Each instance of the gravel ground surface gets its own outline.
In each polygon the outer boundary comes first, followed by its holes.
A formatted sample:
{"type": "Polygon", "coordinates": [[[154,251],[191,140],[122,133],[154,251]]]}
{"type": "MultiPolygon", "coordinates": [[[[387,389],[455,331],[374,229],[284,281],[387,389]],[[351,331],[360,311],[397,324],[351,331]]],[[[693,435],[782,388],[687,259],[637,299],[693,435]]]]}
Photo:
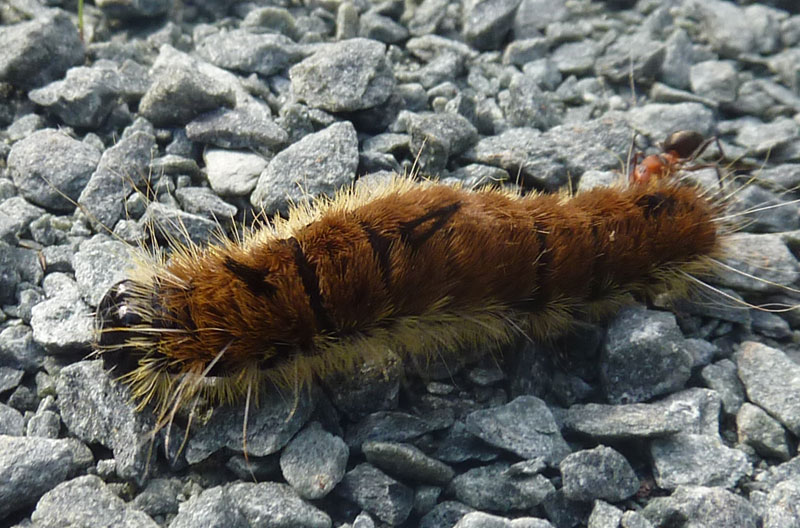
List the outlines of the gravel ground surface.
{"type": "Polygon", "coordinates": [[[108,287],[124,276],[129,244],[139,241],[148,222],[164,226],[179,218],[195,241],[207,240],[219,219],[254,209],[283,213],[292,200],[410,168],[418,152],[422,172],[471,185],[490,180],[519,181],[528,189],[588,188],[614,179],[637,131],[639,148],[652,148],[674,130],[689,129],[719,138],[727,157],[752,166],[756,181],[737,195],[733,208],[785,203],[759,213],[735,242],[734,265],[770,282],[730,272],[717,281],[733,295],[755,302],[798,303],[781,284],[799,284],[800,210],[786,190],[800,186],[800,9],[794,0],[746,4],[720,0],[573,0],[310,0],[302,5],[282,0],[98,0],[85,6],[83,40],[77,29],[76,0],[6,0],[0,3],[0,518],[0,526],[331,527],[706,527],[781,528],[800,526],[800,348],[800,313],[750,311],[728,299],[628,307],[605,326],[584,325],[551,345],[523,343],[465,366],[432,367],[424,378],[392,361],[328,383],[295,404],[271,395],[249,414],[248,461],[242,455],[242,408],[218,409],[204,425],[194,425],[182,453],[176,454],[184,431],[176,424],[166,453],[160,438],[148,466],[152,414],[136,413],[125,390],[89,355],[93,334],[91,313],[108,287]],[[155,201],[129,191],[131,183],[143,189],[148,174],[155,201]]]}

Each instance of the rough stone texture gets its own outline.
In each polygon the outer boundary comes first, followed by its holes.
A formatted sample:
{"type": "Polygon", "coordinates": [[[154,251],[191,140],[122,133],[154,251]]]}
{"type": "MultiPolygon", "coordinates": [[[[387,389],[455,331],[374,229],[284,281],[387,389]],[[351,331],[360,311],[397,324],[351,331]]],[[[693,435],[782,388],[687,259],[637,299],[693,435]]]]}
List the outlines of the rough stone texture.
{"type": "Polygon", "coordinates": [[[635,307],[622,310],[610,325],[602,348],[601,379],[607,400],[611,403],[634,403],[648,400],[656,396],[670,393],[682,388],[691,375],[692,357],[685,347],[683,336],[672,314],[652,311],[635,307]]]}
{"type": "Polygon", "coordinates": [[[204,70],[198,60],[167,45],[163,45],[158,57],[151,70],[152,83],[140,102],[139,112],[157,126],[164,126],[185,124],[206,111],[214,110],[222,106],[233,107],[235,102],[235,97],[231,88],[204,70]]]}
{"type": "Polygon", "coordinates": [[[800,526],[800,482],[794,480],[779,483],[774,489],[770,490],[767,498],[766,509],[763,518],[763,528],[795,528],[800,526]]]}
{"type": "Polygon", "coordinates": [[[467,514],[456,523],[453,528],[553,528],[552,524],[546,520],[529,517],[519,517],[513,520],[481,512],[472,512],[467,514]]]}
{"type": "Polygon", "coordinates": [[[342,439],[325,431],[318,422],[312,422],[302,431],[294,437],[281,453],[280,458],[280,465],[283,476],[301,497],[308,499],[318,499],[327,495],[341,480],[345,473],[349,453],[349,449],[342,439]]]}
{"type": "Polygon", "coordinates": [[[354,179],[358,163],[358,145],[355,128],[348,122],[339,122],[319,132],[309,135],[277,154],[262,173],[250,198],[251,203],[256,207],[262,208],[267,215],[287,210],[287,199],[297,203],[305,202],[310,196],[329,195],[354,179]]]}
{"type": "Polygon", "coordinates": [[[339,495],[357,504],[374,515],[381,520],[391,525],[397,525],[403,523],[409,515],[413,506],[413,491],[403,484],[391,478],[373,466],[367,463],[362,463],[346,474],[336,490],[339,495]]]}
{"type": "Polygon", "coordinates": [[[274,148],[288,141],[288,133],[275,123],[267,106],[258,103],[240,105],[233,109],[222,108],[201,115],[186,125],[186,135],[190,140],[218,146],[227,149],[243,148],[261,151],[274,148]]]}
{"type": "Polygon", "coordinates": [[[142,440],[154,429],[155,421],[151,414],[137,412],[126,387],[112,379],[112,375],[103,368],[103,361],[96,360],[75,363],[62,370],[56,384],[57,401],[64,424],[71,433],[88,444],[98,443],[113,451],[118,477],[142,481],[144,477],[150,443],[142,440]]]}
{"type": "Polygon", "coordinates": [[[123,500],[113,493],[99,477],[94,475],[86,475],[60,484],[45,494],[39,501],[31,518],[37,527],[52,528],[67,526],[112,526],[124,528],[157,528],[158,524],[143,512],[126,504],[123,500]]]}
{"type": "Polygon", "coordinates": [[[738,438],[740,442],[750,445],[761,455],[767,457],[772,457],[785,461],[790,459],[792,455],[790,449],[789,439],[786,431],[778,422],[759,407],[745,402],[740,408],[736,416],[738,438]]]}
{"type": "Polygon", "coordinates": [[[463,19],[463,28],[462,32],[465,40],[478,49],[497,49],[505,38],[512,25],[514,13],[522,0],[471,0],[465,3],[463,19]]]}
{"type": "Polygon", "coordinates": [[[69,441],[0,435],[0,519],[5,518],[10,513],[34,504],[40,496],[66,479],[69,474],[77,468],[73,455],[74,449],[69,441]]]}
{"type": "Polygon", "coordinates": [[[679,434],[667,438],[654,440],[650,449],[653,460],[653,473],[658,486],[665,489],[674,489],[682,485],[715,486],[729,488],[733,488],[741,478],[752,473],[752,468],[745,454],[741,451],[727,447],[716,437],[708,435],[690,434],[679,434]]]}
{"type": "Polygon", "coordinates": [[[214,65],[230,70],[240,71],[246,73],[257,73],[264,76],[272,75],[284,69],[301,57],[298,47],[291,39],[279,34],[264,34],[252,33],[246,30],[237,29],[229,31],[221,31],[208,36],[198,43],[196,50],[197,54],[214,65]]]}
{"type": "Polygon", "coordinates": [[[749,400],[761,407],[777,419],[788,429],[796,435],[800,434],[800,374],[800,366],[779,350],[754,342],[745,342],[736,356],[739,376],[743,383],[749,400]]]}
{"type": "Polygon", "coordinates": [[[129,60],[122,66],[112,63],[99,63],[92,67],[75,67],[68,70],[65,78],[51,83],[39,89],[33,90],[29,93],[29,98],[38,105],[45,107],[68,125],[81,128],[97,128],[104,124],[114,110],[121,104],[138,100],[145,92],[149,84],[145,68],[129,60]]]}
{"type": "Polygon", "coordinates": [[[387,100],[391,94],[395,81],[390,65],[385,56],[386,45],[373,40],[356,38],[325,46],[312,56],[292,67],[289,73],[292,85],[292,92],[297,99],[305,102],[311,107],[333,112],[353,111],[373,107],[387,100]]]}
{"type": "Polygon", "coordinates": [[[747,500],[724,489],[698,486],[679,486],[670,497],[656,498],[650,501],[643,511],[644,516],[655,526],[665,526],[672,522],[671,519],[684,519],[691,520],[694,526],[701,526],[705,528],[755,528],[759,526],[757,513],[747,500]]]}
{"type": "Polygon", "coordinates": [[[559,467],[562,475],[564,495],[567,499],[577,501],[592,501],[596,499],[602,499],[612,502],[619,502],[635,494],[639,487],[639,480],[630,464],[621,454],[611,448],[603,446],[599,446],[593,449],[575,452],[567,456],[561,463],[559,467]]]}
{"type": "Polygon", "coordinates": [[[449,466],[424,454],[420,449],[408,444],[381,442],[365,442],[362,446],[362,450],[368,462],[382,470],[401,479],[440,485],[445,485],[451,481],[455,473],[449,466]]]}
{"type": "Polygon", "coordinates": [[[111,228],[124,215],[124,199],[135,189],[143,189],[145,178],[149,173],[150,162],[156,147],[155,138],[149,131],[135,131],[125,136],[113,146],[104,151],[91,177],[78,198],[78,202],[88,210],[91,222],[111,228]]]}
{"type": "Polygon", "coordinates": [[[556,465],[570,452],[549,409],[541,399],[531,396],[521,396],[504,406],[474,412],[466,417],[466,427],[468,431],[487,443],[512,452],[524,458],[544,457],[550,464],[556,465]]]}
{"type": "Polygon", "coordinates": [[[104,234],[99,234],[81,243],[78,250],[73,259],[76,281],[83,296],[91,306],[98,306],[103,296],[110,287],[126,278],[129,270],[133,265],[130,248],[124,244],[104,234]]]}
{"type": "Polygon", "coordinates": [[[593,507],[587,522],[587,528],[618,528],[623,515],[622,510],[601,500],[596,500],[593,507]]]}
{"type": "Polygon", "coordinates": [[[42,85],[62,77],[69,67],[79,64],[84,61],[84,46],[78,35],[77,29],[71,21],[67,13],[59,9],[45,10],[40,16],[30,21],[4,27],[0,35],[0,48],[3,52],[0,56],[0,81],[8,82],[23,89],[27,89],[42,85]]]}
{"type": "MultiPolygon", "coordinates": [[[[296,402],[285,398],[281,393],[271,393],[263,399],[255,409],[251,408],[247,417],[247,451],[250,456],[260,457],[275,453],[285,446],[307,421],[314,407],[313,397],[306,394],[299,394],[296,402]]],[[[223,447],[238,452],[244,452],[244,444],[242,425],[245,419],[245,411],[244,406],[230,407],[218,407],[209,420],[202,428],[197,429],[187,443],[184,455],[189,464],[200,462],[223,447]]]]}
{"type": "Polygon", "coordinates": [[[170,0],[98,0],[95,4],[109,16],[116,19],[128,19],[137,20],[143,18],[147,18],[156,17],[167,13],[171,5],[170,0]]]}
{"type": "Polygon", "coordinates": [[[65,275],[55,273],[49,275],[44,283],[48,298],[34,306],[31,311],[31,325],[34,340],[50,354],[66,354],[73,353],[78,350],[86,350],[94,340],[94,328],[91,310],[81,298],[77,285],[72,279],[65,275]],[[56,287],[57,282],[64,286],[63,290],[56,287]],[[48,287],[54,288],[48,292],[48,287]]]}
{"type": "Polygon", "coordinates": [[[219,194],[225,196],[246,196],[254,189],[262,172],[266,169],[269,160],[260,155],[244,151],[233,151],[225,149],[211,149],[206,150],[203,156],[206,166],[207,176],[212,189],[219,194]]]}
{"type": "Polygon", "coordinates": [[[381,411],[370,414],[346,430],[345,441],[351,449],[355,448],[359,449],[364,442],[369,441],[404,442],[413,439],[438,428],[436,424],[431,423],[419,417],[405,413],[386,411],[381,411]]]}
{"type": "Polygon", "coordinates": [[[734,233],[726,241],[726,254],[725,263],[739,272],[721,270],[715,279],[715,283],[735,289],[740,292],[775,293],[781,293],[786,285],[794,284],[800,277],[800,266],[778,234],[734,233]]]}
{"type": "Polygon", "coordinates": [[[539,474],[530,475],[522,474],[514,474],[507,463],[499,462],[494,464],[471,469],[455,477],[449,487],[449,492],[454,494],[458,500],[470,506],[480,510],[491,510],[504,512],[521,509],[533,508],[542,503],[549,494],[555,491],[553,484],[546,478],[539,474]]]}
{"type": "Polygon", "coordinates": [[[193,528],[199,526],[206,526],[214,528],[248,528],[254,526],[268,526],[278,528],[330,528],[332,524],[329,516],[323,512],[303,501],[292,488],[284,484],[266,482],[257,484],[249,483],[236,483],[210,488],[180,505],[179,512],[170,524],[170,528],[193,528]]]}
{"type": "Polygon", "coordinates": [[[218,223],[202,216],[182,211],[175,206],[162,204],[158,202],[152,202],[147,205],[145,213],[141,220],[146,232],[153,232],[159,241],[163,244],[171,245],[179,244],[184,245],[191,241],[199,246],[214,240],[214,236],[218,231],[218,223]]]}
{"type": "Polygon", "coordinates": [[[101,153],[91,145],[73,139],[63,132],[53,129],[43,129],[35,132],[24,139],[14,144],[8,156],[8,166],[13,180],[23,197],[30,202],[55,211],[64,212],[72,211],[75,207],[69,200],[76,201],[98,165],[101,153]]]}

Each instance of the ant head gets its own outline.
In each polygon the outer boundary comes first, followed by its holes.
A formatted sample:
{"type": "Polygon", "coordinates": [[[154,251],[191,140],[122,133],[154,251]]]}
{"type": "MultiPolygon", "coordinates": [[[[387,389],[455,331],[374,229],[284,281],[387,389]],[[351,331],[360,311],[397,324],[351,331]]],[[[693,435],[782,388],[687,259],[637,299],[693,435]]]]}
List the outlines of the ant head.
{"type": "Polygon", "coordinates": [[[692,157],[706,142],[706,138],[700,133],[696,131],[686,130],[681,130],[670,134],[660,147],[665,152],[674,152],[682,159],[687,159],[692,157]]]}

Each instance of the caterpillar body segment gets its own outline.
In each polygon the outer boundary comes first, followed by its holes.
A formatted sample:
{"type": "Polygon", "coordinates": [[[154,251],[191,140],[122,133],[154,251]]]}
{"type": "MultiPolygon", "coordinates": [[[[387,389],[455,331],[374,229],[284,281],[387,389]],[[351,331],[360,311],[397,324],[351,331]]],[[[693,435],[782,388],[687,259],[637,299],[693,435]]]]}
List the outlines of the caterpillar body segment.
{"type": "Polygon", "coordinates": [[[309,385],[314,378],[355,369],[360,362],[383,357],[387,345],[404,357],[424,360],[445,353],[457,354],[461,347],[508,342],[521,332],[537,340],[559,335],[577,319],[607,316],[634,295],[653,295],[687,282],[683,276],[708,271],[710,258],[720,254],[719,208],[698,189],[678,183],[674,178],[657,178],[620,187],[595,189],[575,195],[522,195],[495,189],[472,191],[399,177],[377,189],[356,188],[293,210],[288,220],[276,219],[273,224],[215,245],[176,247],[170,259],[145,257],[128,279],[108,292],[98,310],[99,348],[119,369],[141,406],[153,402],[163,418],[201,396],[212,404],[236,402],[269,386],[288,388],[309,385]]]}

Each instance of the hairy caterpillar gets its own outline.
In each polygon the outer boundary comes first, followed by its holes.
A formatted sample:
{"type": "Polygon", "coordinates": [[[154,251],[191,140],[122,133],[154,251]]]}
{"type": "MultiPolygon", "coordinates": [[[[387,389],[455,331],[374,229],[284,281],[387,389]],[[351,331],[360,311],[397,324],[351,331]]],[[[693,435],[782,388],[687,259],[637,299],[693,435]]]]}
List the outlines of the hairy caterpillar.
{"type": "Polygon", "coordinates": [[[676,173],[686,155],[677,154],[661,167],[618,187],[593,189],[576,195],[527,195],[489,188],[473,191],[399,177],[379,188],[355,187],[336,196],[292,209],[287,220],[277,218],[269,225],[207,247],[177,246],[171,258],[145,258],[127,280],[110,289],[98,308],[99,350],[120,368],[141,408],[153,402],[163,425],[199,397],[213,404],[250,400],[272,385],[279,388],[308,386],[314,378],[351,370],[361,361],[381,358],[389,344],[403,357],[426,359],[443,350],[455,350],[464,345],[507,342],[520,333],[539,339],[559,334],[577,318],[597,318],[611,313],[635,295],[649,296],[687,284],[686,277],[706,273],[723,251],[726,223],[719,220],[724,207],[718,199],[699,188],[682,183],[676,173]]]}

